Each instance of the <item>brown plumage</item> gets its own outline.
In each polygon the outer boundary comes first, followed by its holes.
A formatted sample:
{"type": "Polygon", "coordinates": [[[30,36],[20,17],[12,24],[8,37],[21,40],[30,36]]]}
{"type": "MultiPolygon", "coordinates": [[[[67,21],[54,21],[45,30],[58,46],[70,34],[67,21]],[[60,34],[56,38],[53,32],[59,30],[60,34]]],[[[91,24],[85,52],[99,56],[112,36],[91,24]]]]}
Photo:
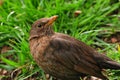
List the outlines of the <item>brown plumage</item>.
{"type": "Polygon", "coordinates": [[[108,80],[108,78],[102,74],[102,70],[105,69],[120,69],[120,64],[112,60],[106,56],[102,54],[100,54],[95,50],[89,46],[82,42],[68,35],[60,33],[55,33],[52,28],[52,23],[56,20],[57,16],[53,16],[49,18],[43,18],[34,22],[34,23],[32,26],[30,33],[30,41],[29,39],[30,45],[30,49],[33,57],[39,66],[47,73],[53,76],[62,80],[79,80],[81,79],[78,77],[83,77],[88,75],[90,76],[94,76],[100,78],[104,80],[108,80]]]}

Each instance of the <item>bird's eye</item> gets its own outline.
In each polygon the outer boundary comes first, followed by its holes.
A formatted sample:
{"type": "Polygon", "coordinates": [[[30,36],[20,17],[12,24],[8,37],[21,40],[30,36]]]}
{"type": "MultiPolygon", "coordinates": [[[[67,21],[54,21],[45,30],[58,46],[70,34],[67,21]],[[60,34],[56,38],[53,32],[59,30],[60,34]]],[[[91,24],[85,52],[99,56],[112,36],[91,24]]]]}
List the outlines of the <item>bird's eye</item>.
{"type": "Polygon", "coordinates": [[[42,24],[39,24],[38,27],[42,27],[42,24]]]}

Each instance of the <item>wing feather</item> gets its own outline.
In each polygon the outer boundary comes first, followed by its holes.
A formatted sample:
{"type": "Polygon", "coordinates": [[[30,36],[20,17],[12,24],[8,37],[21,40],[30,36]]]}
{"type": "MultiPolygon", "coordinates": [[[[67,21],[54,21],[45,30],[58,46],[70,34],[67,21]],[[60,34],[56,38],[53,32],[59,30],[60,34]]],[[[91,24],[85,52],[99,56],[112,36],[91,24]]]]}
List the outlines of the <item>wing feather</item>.
{"type": "Polygon", "coordinates": [[[93,49],[90,47],[84,44],[84,43],[72,38],[68,36],[63,36],[65,37],[61,36],[61,37],[59,36],[57,37],[53,37],[51,41],[50,40],[50,44],[53,48],[55,52],[55,54],[54,54],[60,62],[66,66],[68,68],[72,70],[74,70],[81,73],[95,76],[106,79],[106,78],[103,74],[102,76],[101,70],[96,61],[93,55],[94,53],[94,49],[93,49]]]}

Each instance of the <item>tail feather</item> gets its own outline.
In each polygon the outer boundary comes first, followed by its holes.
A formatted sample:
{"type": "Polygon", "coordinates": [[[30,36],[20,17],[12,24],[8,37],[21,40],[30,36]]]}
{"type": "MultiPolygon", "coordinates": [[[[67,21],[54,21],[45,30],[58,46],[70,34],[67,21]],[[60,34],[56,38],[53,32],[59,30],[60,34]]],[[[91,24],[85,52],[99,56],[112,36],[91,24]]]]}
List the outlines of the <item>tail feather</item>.
{"type": "Polygon", "coordinates": [[[100,65],[103,67],[101,68],[108,69],[120,70],[120,64],[114,61],[107,61],[105,62],[104,62],[100,65]]]}
{"type": "Polygon", "coordinates": [[[109,69],[120,70],[120,63],[117,62],[107,57],[106,55],[102,54],[99,54],[95,55],[96,60],[97,58],[97,63],[98,63],[101,69],[109,69]]]}

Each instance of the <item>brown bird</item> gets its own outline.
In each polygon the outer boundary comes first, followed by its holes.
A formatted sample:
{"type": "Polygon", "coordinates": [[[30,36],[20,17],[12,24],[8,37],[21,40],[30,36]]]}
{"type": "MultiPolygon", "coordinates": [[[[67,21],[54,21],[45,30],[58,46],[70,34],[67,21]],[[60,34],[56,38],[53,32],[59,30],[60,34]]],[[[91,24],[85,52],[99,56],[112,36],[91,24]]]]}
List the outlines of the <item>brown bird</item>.
{"type": "Polygon", "coordinates": [[[82,42],[68,35],[60,33],[55,33],[52,28],[53,21],[54,22],[57,18],[57,16],[53,16],[49,18],[43,18],[38,20],[33,23],[30,33],[30,37],[29,41],[30,45],[30,49],[33,57],[39,66],[47,73],[53,76],[62,80],[80,80],[80,76],[82,78],[86,76],[94,76],[100,78],[104,80],[108,80],[108,78],[102,74],[103,69],[113,69],[117,70],[120,69],[120,64],[114,61],[103,54],[101,54],[94,49],[82,42]]]}

